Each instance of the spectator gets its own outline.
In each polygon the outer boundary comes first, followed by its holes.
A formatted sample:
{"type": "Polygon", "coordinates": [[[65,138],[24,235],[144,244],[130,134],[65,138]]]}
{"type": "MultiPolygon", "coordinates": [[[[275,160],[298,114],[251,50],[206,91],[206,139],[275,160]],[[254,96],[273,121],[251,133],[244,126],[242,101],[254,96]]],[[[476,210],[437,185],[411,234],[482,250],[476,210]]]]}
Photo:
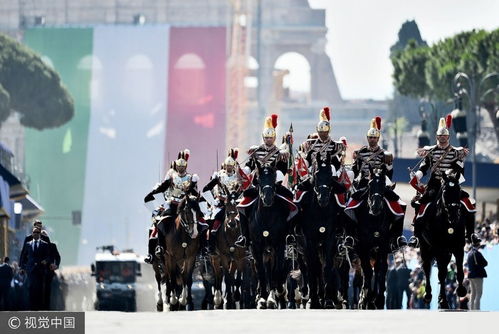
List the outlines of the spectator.
{"type": "Polygon", "coordinates": [[[407,268],[406,263],[400,258],[396,260],[396,273],[397,281],[395,307],[397,309],[402,309],[402,304],[404,293],[406,294],[407,302],[407,308],[409,308],[409,303],[411,292],[409,287],[409,283],[411,275],[411,270],[407,268]]]}
{"type": "Polygon", "coordinates": [[[488,264],[487,262],[479,250],[480,246],[480,241],[475,241],[472,246],[467,258],[468,270],[468,278],[470,282],[470,310],[480,310],[480,300],[482,295],[483,283],[483,278],[487,277],[487,274],[485,268],[488,264]]]}
{"type": "Polygon", "coordinates": [[[2,264],[0,266],[0,311],[8,310],[8,303],[9,297],[8,299],[10,287],[13,276],[13,270],[9,263],[10,261],[9,257],[5,257],[2,264]]]}

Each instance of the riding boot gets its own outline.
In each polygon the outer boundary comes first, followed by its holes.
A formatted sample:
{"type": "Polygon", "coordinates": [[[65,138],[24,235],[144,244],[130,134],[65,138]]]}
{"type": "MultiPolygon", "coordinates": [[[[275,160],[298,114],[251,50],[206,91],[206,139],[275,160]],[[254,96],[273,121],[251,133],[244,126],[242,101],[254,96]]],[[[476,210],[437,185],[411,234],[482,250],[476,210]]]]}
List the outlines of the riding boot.
{"type": "Polygon", "coordinates": [[[473,243],[474,238],[475,239],[479,237],[474,233],[474,224],[475,226],[474,217],[475,219],[474,214],[470,214],[466,212],[465,214],[464,212],[465,226],[465,237],[466,243],[473,243]]]}
{"type": "Polygon", "coordinates": [[[240,217],[240,231],[241,235],[239,237],[236,241],[235,244],[237,247],[244,248],[247,246],[247,242],[249,239],[249,230],[248,223],[247,219],[245,215],[241,214],[240,217]]]}
{"type": "MultiPolygon", "coordinates": [[[[203,231],[200,236],[200,244],[201,256],[204,257],[208,256],[210,252],[209,250],[208,239],[208,229],[207,229],[203,231]]],[[[211,234],[210,237],[211,239],[211,234]]]]}
{"type": "Polygon", "coordinates": [[[144,260],[145,263],[152,264],[155,252],[155,249],[157,245],[157,238],[149,238],[148,243],[148,254],[146,258],[144,260]]]}
{"type": "Polygon", "coordinates": [[[159,259],[161,259],[163,257],[166,245],[165,244],[165,239],[160,229],[158,229],[158,232],[157,245],[155,249],[155,256],[159,259]]]}

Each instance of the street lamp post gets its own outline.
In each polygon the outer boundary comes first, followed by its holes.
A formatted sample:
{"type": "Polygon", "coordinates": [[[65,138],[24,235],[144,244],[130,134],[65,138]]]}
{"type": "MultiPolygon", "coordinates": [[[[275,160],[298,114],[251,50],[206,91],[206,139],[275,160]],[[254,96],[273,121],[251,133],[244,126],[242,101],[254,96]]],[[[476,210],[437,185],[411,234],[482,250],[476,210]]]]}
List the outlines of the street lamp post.
{"type": "Polygon", "coordinates": [[[417,135],[418,139],[418,146],[422,147],[430,145],[432,136],[430,136],[430,132],[435,133],[438,125],[438,112],[433,103],[429,102],[422,101],[419,105],[418,111],[420,115],[421,119],[421,129],[419,130],[417,135]],[[425,107],[427,105],[431,108],[429,112],[427,112],[425,107]]]}
{"type": "Polygon", "coordinates": [[[490,93],[497,93],[498,88],[487,89],[482,95],[481,92],[484,83],[488,80],[494,77],[499,78],[499,73],[494,72],[486,75],[481,79],[477,85],[474,77],[470,77],[466,73],[460,72],[455,75],[453,82],[454,92],[456,107],[451,114],[453,118],[454,128],[457,134],[457,138],[462,146],[467,146],[468,142],[467,125],[466,119],[467,114],[471,123],[469,140],[471,140],[472,160],[472,180],[473,196],[476,200],[476,142],[479,129],[480,111],[483,99],[490,93]],[[468,112],[464,111],[462,100],[465,95],[468,98],[469,104],[468,112]],[[463,83],[466,83],[467,87],[464,87],[463,83]]]}

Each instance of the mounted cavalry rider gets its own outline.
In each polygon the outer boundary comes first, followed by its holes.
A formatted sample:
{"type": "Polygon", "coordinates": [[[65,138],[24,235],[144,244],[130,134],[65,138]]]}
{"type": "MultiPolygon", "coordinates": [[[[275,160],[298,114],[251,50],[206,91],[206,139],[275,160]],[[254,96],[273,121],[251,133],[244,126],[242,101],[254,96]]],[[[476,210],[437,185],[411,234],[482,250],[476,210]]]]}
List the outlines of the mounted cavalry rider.
{"type": "MultiPolygon", "coordinates": [[[[333,177],[333,182],[337,182],[340,175],[340,171],[343,167],[344,157],[346,150],[346,138],[342,137],[340,141],[335,141],[330,137],[331,121],[330,109],[325,107],[319,111],[319,121],[316,127],[317,132],[309,135],[304,143],[299,147],[303,152],[305,162],[308,167],[308,173],[304,177],[300,174],[302,181],[298,186],[298,190],[295,196],[295,202],[299,203],[303,197],[304,193],[312,188],[312,178],[308,176],[313,175],[316,168],[318,155],[321,161],[327,161],[327,156],[331,157],[329,161],[331,165],[333,177]]],[[[340,206],[344,207],[345,201],[344,192],[336,194],[336,198],[340,206]]],[[[335,187],[337,189],[344,189],[340,186],[339,188],[335,187]]]]}
{"type": "MultiPolygon", "coordinates": [[[[417,150],[417,154],[424,159],[415,173],[411,173],[411,177],[410,184],[417,190],[417,194],[411,203],[414,208],[416,213],[414,223],[414,235],[409,242],[409,246],[418,247],[422,231],[422,226],[428,205],[436,199],[440,191],[442,184],[442,175],[445,173],[455,173],[460,183],[464,182],[464,160],[469,152],[468,148],[458,147],[453,147],[449,142],[449,131],[452,121],[452,116],[447,114],[447,117],[440,119],[436,135],[437,144],[432,146],[426,146],[417,150]],[[430,173],[428,182],[426,187],[420,183],[422,177],[429,172],[430,173]]],[[[481,240],[473,233],[474,225],[474,219],[466,219],[465,225],[467,242],[473,242],[481,240]]],[[[476,212],[474,201],[470,200],[469,196],[465,191],[461,190],[461,202],[466,210],[471,213],[476,212]]]]}
{"type": "MultiPolygon", "coordinates": [[[[276,197],[288,202],[291,212],[290,217],[297,212],[296,206],[292,201],[293,197],[291,191],[283,186],[282,183],[287,172],[287,161],[290,153],[285,143],[278,148],[275,144],[276,137],[277,115],[274,114],[267,117],[265,121],[262,136],[264,143],[259,146],[251,146],[248,151],[249,159],[244,168],[238,172],[245,174],[244,178],[248,178],[248,175],[253,175],[259,166],[270,166],[276,169],[277,176],[276,179],[276,197]]],[[[242,201],[238,204],[238,210],[246,219],[241,219],[240,223],[241,227],[241,235],[235,244],[240,247],[246,247],[246,242],[249,237],[247,214],[254,204],[258,196],[258,190],[253,186],[258,183],[255,177],[252,183],[244,192],[242,201]]]]}
{"type": "Polygon", "coordinates": [[[378,145],[381,133],[381,117],[378,116],[371,120],[371,124],[367,134],[368,145],[364,146],[360,149],[353,152],[353,165],[352,169],[354,173],[356,189],[359,190],[365,188],[369,181],[370,169],[385,167],[386,175],[390,181],[388,184],[391,184],[391,179],[393,175],[393,156],[391,152],[386,151],[378,145]]]}
{"type": "MultiPolygon", "coordinates": [[[[152,263],[154,253],[159,259],[164,251],[164,232],[165,228],[164,224],[168,224],[174,221],[177,215],[177,208],[180,201],[187,195],[198,196],[197,185],[199,178],[197,174],[193,174],[187,173],[187,163],[191,152],[187,149],[178,153],[178,159],[174,161],[171,167],[167,172],[164,180],[161,184],[157,184],[151,192],[147,194],[144,200],[146,207],[153,210],[153,224],[149,232],[148,256],[145,260],[146,263],[152,263]]],[[[198,219],[198,223],[201,231],[206,230],[207,225],[198,219]]],[[[197,212],[198,217],[202,216],[202,212],[197,212]]]]}
{"type": "MultiPolygon", "coordinates": [[[[358,150],[354,151],[352,157],[353,163],[352,170],[354,174],[354,183],[356,191],[352,196],[347,205],[346,212],[359,206],[367,195],[368,185],[371,175],[374,170],[385,170],[386,187],[384,190],[384,195],[385,201],[389,208],[395,219],[391,231],[402,231],[403,221],[405,214],[406,205],[392,189],[393,165],[393,157],[392,153],[381,148],[378,143],[381,135],[381,117],[377,116],[371,120],[370,127],[366,134],[368,145],[364,146],[358,150]]],[[[406,242],[397,235],[391,235],[391,249],[394,250],[406,244],[406,242]]]]}
{"type": "Polygon", "coordinates": [[[223,164],[222,169],[214,173],[210,181],[203,189],[202,196],[206,201],[200,201],[200,206],[201,210],[205,215],[205,220],[214,222],[211,228],[209,240],[209,252],[213,251],[217,233],[225,218],[225,207],[224,202],[229,193],[241,191],[241,182],[236,172],[238,152],[238,148],[233,148],[228,150],[228,155],[223,164]],[[211,213],[208,209],[208,204],[211,208],[211,213]],[[206,219],[207,215],[211,218],[206,219]]]}
{"type": "Polygon", "coordinates": [[[330,122],[330,110],[328,107],[324,107],[319,113],[320,120],[316,127],[317,133],[311,134],[303,145],[305,149],[306,158],[309,168],[311,168],[315,162],[319,153],[324,159],[328,153],[332,157],[331,162],[332,167],[334,167],[333,174],[335,174],[340,169],[342,156],[346,149],[345,143],[340,141],[334,141],[330,136],[331,123],[330,122]]]}

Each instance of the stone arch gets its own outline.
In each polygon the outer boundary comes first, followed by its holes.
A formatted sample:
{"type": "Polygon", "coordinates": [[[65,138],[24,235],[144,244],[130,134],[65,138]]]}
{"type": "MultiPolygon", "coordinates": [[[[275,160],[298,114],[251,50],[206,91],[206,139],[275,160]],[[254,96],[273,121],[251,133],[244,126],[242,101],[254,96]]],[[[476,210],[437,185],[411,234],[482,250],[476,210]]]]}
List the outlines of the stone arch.
{"type": "Polygon", "coordinates": [[[274,80],[279,80],[280,76],[282,76],[282,83],[284,91],[283,100],[294,101],[304,103],[309,102],[311,90],[311,68],[310,63],[307,58],[300,53],[296,52],[285,52],[277,57],[274,63],[274,80]],[[282,73],[282,71],[286,71],[286,73],[282,73]]]}
{"type": "Polygon", "coordinates": [[[173,75],[170,84],[172,87],[171,91],[173,96],[171,98],[175,100],[178,103],[184,105],[196,105],[204,102],[202,100],[206,95],[206,66],[201,56],[195,53],[185,53],[177,59],[173,66],[173,75]]]}

